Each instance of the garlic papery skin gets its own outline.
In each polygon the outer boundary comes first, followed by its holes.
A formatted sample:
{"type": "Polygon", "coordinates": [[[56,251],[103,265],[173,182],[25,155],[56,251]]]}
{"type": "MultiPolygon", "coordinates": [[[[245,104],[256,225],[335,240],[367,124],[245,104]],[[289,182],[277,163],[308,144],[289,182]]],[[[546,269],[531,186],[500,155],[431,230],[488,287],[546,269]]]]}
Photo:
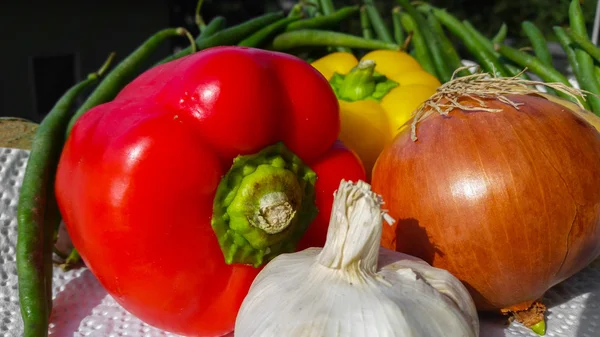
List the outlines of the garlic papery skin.
{"type": "Polygon", "coordinates": [[[479,322],[473,301],[463,284],[448,272],[431,266],[419,259],[379,247],[384,215],[381,198],[371,191],[369,185],[361,181],[355,184],[343,180],[335,195],[326,243],[323,248],[310,248],[296,253],[280,255],[268,263],[255,279],[239,311],[235,326],[235,337],[425,337],[477,337],[479,333],[479,322]]]}

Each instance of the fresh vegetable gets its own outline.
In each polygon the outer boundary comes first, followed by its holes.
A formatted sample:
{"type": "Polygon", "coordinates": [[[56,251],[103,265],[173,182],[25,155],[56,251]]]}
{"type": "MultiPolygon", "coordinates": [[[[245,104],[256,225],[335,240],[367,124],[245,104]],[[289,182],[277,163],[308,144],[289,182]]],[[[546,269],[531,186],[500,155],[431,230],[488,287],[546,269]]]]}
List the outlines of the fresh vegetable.
{"type": "Polygon", "coordinates": [[[77,110],[69,123],[67,129],[67,133],[71,131],[74,123],[78,118],[90,109],[98,105],[112,100],[127,83],[132,80],[143,64],[161,44],[170,37],[181,35],[189,35],[189,32],[183,28],[169,28],[160,31],[153,35],[110,71],[105,78],[101,81],[99,85],[77,110]]]}
{"type": "Polygon", "coordinates": [[[411,34],[411,42],[413,46],[415,54],[415,58],[425,71],[434,76],[436,76],[436,72],[434,64],[427,46],[426,40],[423,36],[420,31],[420,27],[416,23],[412,17],[408,14],[404,12],[399,13],[401,24],[408,34],[411,34]]]}
{"type": "Polygon", "coordinates": [[[537,58],[544,64],[551,67],[553,66],[552,59],[546,40],[541,30],[530,21],[524,21],[522,24],[522,28],[531,43],[532,47],[537,58]]]}
{"type": "Polygon", "coordinates": [[[373,0],[363,0],[365,10],[371,24],[379,40],[390,43],[394,43],[394,40],[389,30],[378,11],[373,0]]]}
{"type": "Polygon", "coordinates": [[[174,333],[188,335],[219,336],[232,330],[238,309],[260,267],[278,254],[294,251],[301,237],[305,246],[318,247],[324,244],[331,195],[341,179],[365,180],[365,171],[355,154],[336,142],[340,126],[338,103],[327,81],[307,63],[291,55],[243,47],[215,47],[150,69],[131,82],[113,101],[90,110],[75,125],[67,141],[58,167],[56,193],[60,208],[73,243],[90,269],[109,293],[127,310],[149,324],[174,333]]]}
{"type": "Polygon", "coordinates": [[[494,45],[491,40],[486,37],[479,31],[467,20],[463,20],[463,26],[467,34],[476,41],[479,45],[479,47],[484,48],[487,52],[487,56],[494,57],[494,61],[501,63],[505,68],[507,74],[511,76],[516,76],[520,77],[524,79],[529,79],[527,75],[523,72],[524,68],[517,67],[513,63],[508,61],[507,59],[503,57],[495,50],[494,45]]]}
{"type": "MultiPolygon", "coordinates": [[[[206,38],[198,37],[195,42],[196,50],[203,50],[211,47],[220,46],[235,45],[248,36],[270,24],[284,17],[284,12],[272,12],[256,17],[238,25],[222,30],[206,38]]],[[[158,64],[163,64],[177,59],[190,54],[193,52],[193,47],[191,46],[180,50],[180,51],[161,60],[158,64]]]]}
{"type": "MultiPolygon", "coordinates": [[[[543,306],[538,301],[548,289],[579,271],[600,255],[600,242],[597,224],[600,212],[600,133],[576,112],[537,91],[533,86],[540,83],[512,78],[489,78],[485,73],[457,79],[442,86],[415,115],[413,130],[402,131],[381,154],[373,171],[372,183],[374,192],[381,194],[392,217],[399,220],[392,226],[384,226],[382,245],[423,259],[435,267],[446,269],[467,285],[479,310],[512,312],[529,327],[543,328],[543,306]]],[[[580,95],[578,91],[561,83],[547,83],[557,91],[580,95]]]]}
{"type": "Polygon", "coordinates": [[[486,49],[476,37],[472,35],[464,25],[455,17],[445,10],[431,7],[430,9],[436,17],[448,30],[462,41],[465,47],[476,60],[484,71],[497,76],[509,76],[511,75],[504,65],[501,63],[495,55],[486,49]]]}
{"type": "MultiPolygon", "coordinates": [[[[320,7],[324,15],[333,15],[335,12],[335,8],[332,0],[318,0],[320,5],[320,7]]],[[[342,45],[333,45],[329,43],[327,43],[323,44],[327,46],[330,48],[334,46],[336,47],[335,49],[339,52],[351,52],[350,46],[342,45]]],[[[308,31],[304,33],[307,35],[308,31]]],[[[315,34],[308,34],[309,36],[315,34]]],[[[361,48],[363,47],[359,47],[357,48],[361,48]]]]}
{"type": "Polygon", "coordinates": [[[400,11],[401,11],[400,7],[394,7],[392,11],[392,19],[394,35],[394,38],[397,44],[404,44],[404,43],[406,39],[405,33],[402,26],[400,18],[400,11]]]}
{"type": "Polygon", "coordinates": [[[415,59],[403,52],[379,50],[365,54],[359,63],[351,54],[341,53],[330,54],[312,63],[330,82],[339,100],[341,120],[340,139],[360,157],[365,167],[368,178],[379,154],[383,148],[410,118],[412,112],[423,102],[432,95],[440,84],[436,78],[423,70],[415,59]]]}
{"type": "Polygon", "coordinates": [[[286,26],[286,31],[290,31],[304,29],[312,29],[327,28],[332,27],[349,18],[355,15],[359,10],[359,6],[347,6],[340,9],[329,15],[320,16],[306,19],[294,22],[286,26]]]}
{"type": "Polygon", "coordinates": [[[479,321],[473,302],[466,288],[456,278],[446,271],[432,267],[423,261],[407,255],[380,248],[381,229],[388,226],[383,223],[382,200],[370,190],[370,186],[361,180],[356,185],[342,180],[336,194],[325,248],[314,248],[279,256],[267,264],[257,277],[242,305],[235,327],[235,335],[241,337],[285,336],[294,337],[313,337],[322,336],[335,337],[388,336],[392,337],[419,336],[473,337],[479,336],[479,321]]]}
{"type": "Polygon", "coordinates": [[[430,28],[422,14],[411,4],[409,0],[396,0],[400,5],[413,19],[416,24],[419,28],[419,30],[423,37],[427,42],[428,49],[435,68],[436,74],[439,80],[443,83],[448,81],[451,79],[454,69],[450,69],[449,65],[446,61],[446,55],[444,55],[440,42],[437,36],[430,28]]]}
{"type": "Polygon", "coordinates": [[[581,77],[578,80],[580,87],[593,94],[591,95],[587,95],[592,110],[596,115],[600,115],[600,85],[600,80],[595,75],[594,63],[592,57],[583,49],[581,49],[581,40],[585,41],[589,39],[586,29],[582,11],[578,0],[572,0],[569,9],[569,19],[572,32],[569,36],[576,41],[580,39],[580,47],[575,47],[575,52],[581,77]]]}
{"type": "Polygon", "coordinates": [[[576,44],[576,46],[580,48],[590,55],[596,62],[600,62],[600,49],[585,37],[571,29],[566,31],[569,36],[576,44]]]}
{"type": "MultiPolygon", "coordinates": [[[[558,41],[565,52],[576,78],[578,81],[582,81],[584,76],[581,72],[579,64],[576,57],[575,50],[571,47],[572,41],[566,32],[563,28],[558,26],[554,26],[553,28],[558,41]]],[[[591,108],[586,100],[582,98],[577,99],[581,105],[587,110],[591,110],[591,108]]]]}
{"type": "Polygon", "coordinates": [[[448,66],[453,72],[459,69],[458,74],[460,76],[466,76],[470,74],[466,69],[463,69],[462,61],[461,58],[451,42],[446,35],[444,30],[441,24],[437,18],[431,13],[427,13],[427,21],[432,30],[436,35],[439,41],[440,46],[443,54],[445,55],[448,66]]]}
{"type": "Polygon", "coordinates": [[[18,234],[16,253],[19,299],[24,326],[24,337],[32,337],[47,336],[49,319],[52,308],[52,257],[55,229],[60,221],[60,215],[54,194],[54,180],[56,168],[64,141],[64,134],[71,115],[71,109],[81,93],[95,83],[107,70],[115,54],[111,54],[105,64],[97,71],[68,90],[57,102],[53,108],[46,116],[36,131],[21,188],[17,210],[18,234]]]}
{"type": "Polygon", "coordinates": [[[205,39],[215,34],[220,31],[224,28],[226,24],[226,20],[225,18],[221,16],[217,16],[212,19],[201,32],[198,37],[200,39],[205,39]]]}
{"type": "Polygon", "coordinates": [[[498,44],[503,43],[506,37],[508,29],[506,23],[503,23],[500,28],[496,34],[491,40],[493,44],[498,44]]]}
{"type": "MultiPolygon", "coordinates": [[[[546,65],[537,58],[519,50],[505,45],[500,45],[496,47],[502,55],[508,59],[523,67],[527,67],[528,70],[540,77],[543,81],[548,83],[557,82],[561,83],[567,86],[572,86],[568,80],[564,75],[554,68],[546,65]]],[[[556,94],[566,99],[577,101],[577,97],[563,91],[558,91],[556,94]]]]}
{"type": "Polygon", "coordinates": [[[259,47],[263,44],[270,38],[286,27],[290,24],[301,19],[303,14],[302,13],[302,5],[295,5],[290,12],[287,18],[283,18],[257,31],[238,43],[239,46],[252,47],[259,47]]]}
{"type": "Polygon", "coordinates": [[[351,48],[400,50],[398,45],[377,40],[371,40],[360,37],[354,35],[330,31],[311,29],[304,29],[289,32],[285,32],[274,38],[272,45],[273,50],[283,51],[301,47],[312,46],[335,46],[351,48]]]}
{"type": "MultiPolygon", "coordinates": [[[[370,20],[366,10],[366,6],[363,5],[360,9],[360,19],[362,34],[365,39],[372,39],[374,38],[370,20]]],[[[401,42],[396,41],[396,42],[401,43],[401,42]]]]}

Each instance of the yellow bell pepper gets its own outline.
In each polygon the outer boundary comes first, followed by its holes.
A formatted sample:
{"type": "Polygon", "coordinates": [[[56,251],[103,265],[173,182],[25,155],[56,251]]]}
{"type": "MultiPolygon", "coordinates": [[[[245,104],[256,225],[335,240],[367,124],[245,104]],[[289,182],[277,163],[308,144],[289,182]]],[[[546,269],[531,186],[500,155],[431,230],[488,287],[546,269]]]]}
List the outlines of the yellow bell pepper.
{"type": "Polygon", "coordinates": [[[401,51],[378,50],[367,53],[359,62],[353,54],[344,52],[335,52],[313,62],[312,66],[329,80],[337,96],[340,105],[341,125],[340,140],[361,158],[369,177],[376,160],[386,144],[390,142],[395,135],[405,127],[405,123],[410,119],[413,111],[423,102],[435,93],[437,87],[441,85],[437,78],[425,71],[413,57],[401,51]]]}

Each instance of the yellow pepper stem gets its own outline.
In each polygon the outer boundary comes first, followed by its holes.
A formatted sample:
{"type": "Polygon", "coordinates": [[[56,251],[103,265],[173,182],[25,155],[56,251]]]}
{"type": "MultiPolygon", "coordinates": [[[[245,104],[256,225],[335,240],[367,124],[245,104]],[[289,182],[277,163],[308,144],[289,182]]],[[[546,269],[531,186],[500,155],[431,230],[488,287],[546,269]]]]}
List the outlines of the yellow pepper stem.
{"type": "Polygon", "coordinates": [[[339,92],[340,98],[352,101],[360,100],[370,96],[375,90],[376,84],[373,75],[374,74],[375,62],[371,60],[363,60],[348,74],[345,77],[340,87],[340,91],[339,92]]]}
{"type": "Polygon", "coordinates": [[[352,102],[367,99],[372,99],[378,101],[392,89],[398,85],[398,83],[388,79],[384,76],[375,72],[376,63],[372,60],[363,60],[345,76],[335,73],[330,82],[336,94],[339,99],[352,102]]]}

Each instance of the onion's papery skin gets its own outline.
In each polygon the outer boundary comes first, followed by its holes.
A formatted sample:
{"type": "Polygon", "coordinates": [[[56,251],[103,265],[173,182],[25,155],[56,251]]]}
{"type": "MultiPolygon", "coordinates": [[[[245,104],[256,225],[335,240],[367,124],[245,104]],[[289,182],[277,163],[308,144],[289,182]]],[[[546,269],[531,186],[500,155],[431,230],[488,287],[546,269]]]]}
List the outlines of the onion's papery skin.
{"type": "MultiPolygon", "coordinates": [[[[502,112],[466,112],[455,109],[446,117],[435,113],[417,124],[417,142],[412,142],[409,130],[403,131],[384,149],[374,168],[372,182],[373,190],[381,195],[390,214],[397,222],[392,226],[384,226],[382,246],[419,257],[436,267],[448,270],[467,285],[479,311],[495,311],[499,309],[524,310],[550,288],[581,270],[600,255],[600,134],[588,123],[564,106],[536,96],[506,95],[513,102],[522,103],[518,110],[497,100],[484,100],[489,108],[501,108],[502,112]]],[[[475,105],[474,101],[464,98],[461,103],[475,105]]]]}

